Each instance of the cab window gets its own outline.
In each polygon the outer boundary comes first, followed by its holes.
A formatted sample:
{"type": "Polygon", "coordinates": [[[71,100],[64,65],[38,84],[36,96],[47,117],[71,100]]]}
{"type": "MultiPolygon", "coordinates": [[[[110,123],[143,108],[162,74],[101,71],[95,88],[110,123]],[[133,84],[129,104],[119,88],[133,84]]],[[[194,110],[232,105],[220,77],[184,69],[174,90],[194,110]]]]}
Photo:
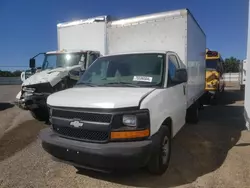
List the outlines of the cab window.
{"type": "Polygon", "coordinates": [[[175,74],[176,70],[180,68],[180,64],[179,64],[178,60],[175,55],[169,55],[168,58],[168,85],[167,83],[168,87],[170,87],[175,85],[177,85],[173,83],[173,79],[175,78],[175,74]]]}

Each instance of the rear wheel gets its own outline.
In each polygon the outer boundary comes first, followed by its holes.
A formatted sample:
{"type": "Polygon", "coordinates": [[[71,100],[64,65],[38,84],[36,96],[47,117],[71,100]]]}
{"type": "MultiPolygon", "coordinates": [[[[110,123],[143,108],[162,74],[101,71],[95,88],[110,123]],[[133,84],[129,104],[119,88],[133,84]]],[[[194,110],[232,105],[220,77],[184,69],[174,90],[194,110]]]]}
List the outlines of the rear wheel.
{"type": "Polygon", "coordinates": [[[221,94],[222,93],[224,93],[225,89],[225,83],[222,88],[221,94]]]}
{"type": "Polygon", "coordinates": [[[49,113],[47,109],[39,108],[35,108],[37,109],[34,109],[30,111],[32,116],[39,121],[45,121],[45,122],[49,121],[49,113]]]}
{"type": "Polygon", "coordinates": [[[155,154],[154,152],[147,166],[148,171],[152,174],[159,175],[160,175],[164,174],[167,169],[169,165],[170,158],[171,152],[171,134],[168,126],[163,125],[160,129],[159,132],[160,136],[159,143],[158,149],[157,147],[155,154]]]}
{"type": "Polygon", "coordinates": [[[218,89],[212,97],[211,96],[210,103],[212,105],[217,105],[218,103],[219,98],[220,94],[219,90],[218,89]]]}
{"type": "Polygon", "coordinates": [[[218,100],[216,96],[212,97],[210,100],[210,104],[213,105],[217,105],[218,104],[218,100]]]}
{"type": "Polygon", "coordinates": [[[187,110],[186,117],[186,122],[189,123],[195,124],[198,123],[199,119],[199,105],[197,101],[195,103],[190,106],[187,110]]]}

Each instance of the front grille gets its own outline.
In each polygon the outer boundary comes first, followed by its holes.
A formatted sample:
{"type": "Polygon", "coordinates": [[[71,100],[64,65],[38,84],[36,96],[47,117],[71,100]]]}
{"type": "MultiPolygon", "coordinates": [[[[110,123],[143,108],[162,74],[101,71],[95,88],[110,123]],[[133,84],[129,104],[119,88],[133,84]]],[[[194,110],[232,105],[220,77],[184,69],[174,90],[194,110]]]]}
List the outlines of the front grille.
{"type": "Polygon", "coordinates": [[[100,131],[86,130],[81,128],[77,128],[65,127],[61,126],[53,125],[53,130],[60,135],[74,139],[78,140],[89,141],[100,142],[104,142],[108,140],[109,138],[109,133],[106,131],[100,131]]]}
{"type": "Polygon", "coordinates": [[[40,84],[28,85],[23,87],[31,88],[35,88],[35,92],[38,93],[52,93],[53,91],[53,87],[49,84],[51,83],[38,83],[40,84]]]}
{"type": "Polygon", "coordinates": [[[53,109],[52,113],[52,117],[56,117],[70,119],[80,119],[84,121],[97,122],[106,123],[110,123],[112,118],[112,114],[103,114],[95,113],[83,112],[69,111],[63,110],[53,109]]]}

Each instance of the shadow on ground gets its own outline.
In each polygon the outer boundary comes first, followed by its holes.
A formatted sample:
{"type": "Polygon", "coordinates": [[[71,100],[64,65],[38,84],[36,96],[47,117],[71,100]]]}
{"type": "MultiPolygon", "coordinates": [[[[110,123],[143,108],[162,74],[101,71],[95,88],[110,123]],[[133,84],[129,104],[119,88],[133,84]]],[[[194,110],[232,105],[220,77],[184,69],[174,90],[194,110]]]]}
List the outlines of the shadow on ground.
{"type": "Polygon", "coordinates": [[[244,91],[236,90],[226,90],[225,92],[224,90],[224,94],[223,92],[221,96],[220,96],[218,101],[218,105],[228,105],[236,103],[241,101],[243,105],[244,95],[244,91]]]}
{"type": "Polygon", "coordinates": [[[37,121],[35,120],[29,120],[31,121],[27,121],[21,124],[17,127],[13,129],[4,135],[0,140],[0,161],[1,161],[13,155],[17,152],[21,150],[36,139],[39,132],[39,131],[45,127],[42,123],[37,123],[37,121]]]}
{"type": "MultiPolygon", "coordinates": [[[[214,104],[214,106],[219,105],[227,105],[234,104],[240,101],[241,101],[242,105],[243,104],[244,96],[244,91],[236,90],[225,90],[225,91],[216,97],[219,98],[215,101],[217,101],[217,104],[214,104]]],[[[203,104],[208,105],[212,104],[213,103],[209,103],[212,101],[209,101],[209,97],[208,96],[204,96],[203,104]]]]}
{"type": "Polygon", "coordinates": [[[0,102],[0,111],[1,111],[14,107],[14,105],[10,103],[0,102]]]}
{"type": "MultiPolygon", "coordinates": [[[[245,129],[244,125],[243,110],[243,106],[241,105],[225,106],[235,101],[242,100],[243,98],[242,92],[238,91],[226,91],[223,97],[223,99],[218,106],[206,106],[203,112],[201,111],[199,124],[193,125],[186,125],[176,136],[173,141],[173,149],[169,169],[162,177],[153,176],[142,170],[137,171],[124,174],[120,173],[112,174],[105,174],[88,171],[81,172],[81,174],[100,179],[128,186],[158,188],[178,186],[194,182],[197,178],[214,171],[220,167],[226,158],[228,152],[238,141],[241,135],[241,131],[245,129]]],[[[240,147],[249,146],[243,143],[240,147]]]]}

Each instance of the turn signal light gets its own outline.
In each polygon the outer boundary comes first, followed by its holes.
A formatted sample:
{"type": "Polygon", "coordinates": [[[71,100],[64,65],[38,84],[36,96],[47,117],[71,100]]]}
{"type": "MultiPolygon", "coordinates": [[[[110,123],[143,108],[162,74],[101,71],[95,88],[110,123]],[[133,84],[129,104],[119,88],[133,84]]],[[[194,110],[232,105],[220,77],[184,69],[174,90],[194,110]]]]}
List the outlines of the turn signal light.
{"type": "Polygon", "coordinates": [[[140,138],[146,137],[150,135],[150,133],[149,129],[145,129],[147,130],[133,131],[123,131],[115,132],[111,132],[111,139],[125,139],[140,138]]]}

